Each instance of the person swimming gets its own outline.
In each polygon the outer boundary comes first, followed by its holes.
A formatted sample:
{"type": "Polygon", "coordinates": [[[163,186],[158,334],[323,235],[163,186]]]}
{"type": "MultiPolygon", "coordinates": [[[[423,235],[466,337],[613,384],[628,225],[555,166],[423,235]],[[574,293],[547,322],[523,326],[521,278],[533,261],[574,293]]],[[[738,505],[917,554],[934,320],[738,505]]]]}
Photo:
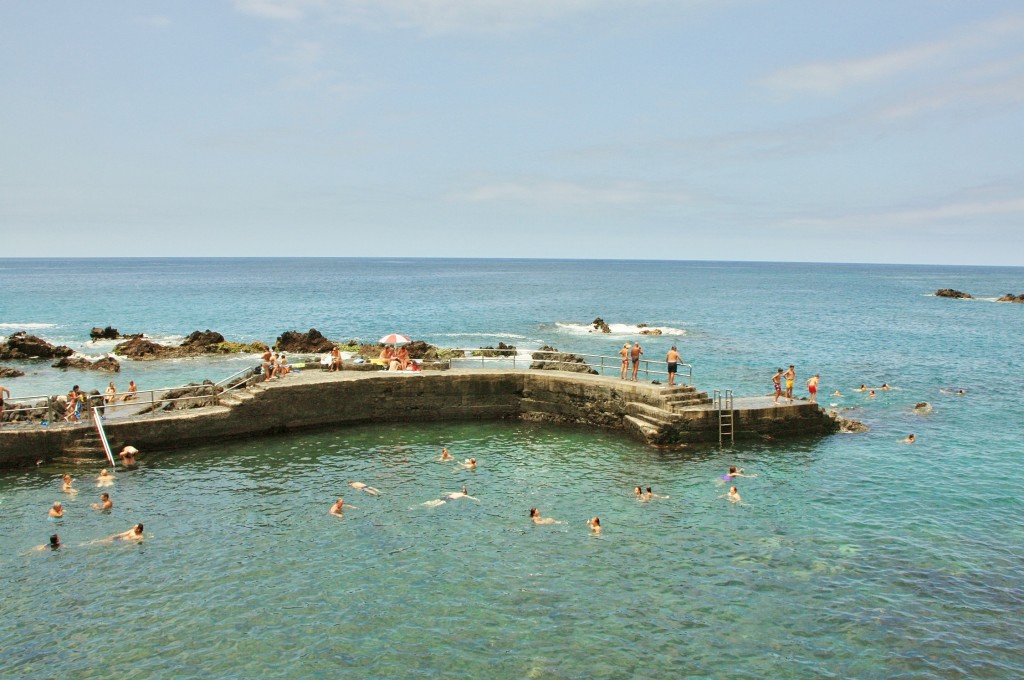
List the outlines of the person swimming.
{"type": "Polygon", "coordinates": [[[476,459],[474,458],[470,458],[465,461],[459,464],[464,468],[470,470],[475,470],[477,466],[476,459]]]}
{"type": "Polygon", "coordinates": [[[380,491],[375,488],[369,486],[364,483],[360,482],[349,482],[348,485],[356,489],[360,490],[372,495],[379,495],[380,491]]]}
{"type": "Polygon", "coordinates": [[[49,538],[49,542],[45,544],[34,547],[31,551],[44,551],[49,550],[54,551],[64,547],[64,545],[57,534],[52,534],[49,538]]]}
{"type": "Polygon", "coordinates": [[[888,383],[883,382],[880,388],[882,390],[890,390],[893,388],[887,384],[888,383]]]}
{"type": "Polygon", "coordinates": [[[860,387],[855,389],[855,391],[861,392],[866,391],[869,389],[866,385],[867,384],[861,384],[860,387]]]}
{"type": "Polygon", "coordinates": [[[62,478],[63,482],[62,487],[62,491],[66,493],[73,494],[79,493],[72,487],[73,477],[69,474],[64,474],[62,478]]]}
{"type": "Polygon", "coordinates": [[[339,498],[332,506],[329,511],[330,515],[341,517],[343,515],[345,507],[357,509],[356,506],[346,505],[346,504],[343,498],[339,498]]]}
{"type": "Polygon", "coordinates": [[[601,534],[602,528],[599,518],[595,516],[592,519],[588,520],[587,524],[591,529],[593,534],[601,534]]]}
{"type": "Polygon", "coordinates": [[[62,518],[64,513],[63,508],[61,502],[58,501],[53,503],[52,507],[49,509],[48,514],[49,518],[54,519],[58,519],[62,518]]]}
{"type": "Polygon", "coordinates": [[[104,467],[97,478],[97,486],[100,487],[110,486],[114,484],[115,479],[113,475],[104,467]]]}
{"type": "Polygon", "coordinates": [[[736,466],[730,466],[728,473],[722,476],[721,479],[726,482],[729,482],[738,477],[751,478],[757,477],[757,475],[747,475],[743,468],[739,468],[736,466]]]}
{"type": "Polygon", "coordinates": [[[142,540],[144,537],[143,533],[144,527],[142,523],[138,523],[127,531],[112,535],[107,539],[111,541],[116,540],[142,540]]]}
{"type": "Polygon", "coordinates": [[[670,496],[661,495],[653,493],[652,487],[648,486],[645,493],[643,495],[643,500],[647,501],[655,499],[666,499],[670,496]]]}
{"type": "Polygon", "coordinates": [[[728,499],[732,502],[741,502],[741,497],[736,486],[732,486],[729,491],[727,495],[728,499]]]}
{"type": "Polygon", "coordinates": [[[101,502],[91,504],[91,507],[96,510],[103,511],[108,511],[112,509],[113,505],[109,493],[103,492],[100,497],[101,502]]]}
{"type": "Polygon", "coordinates": [[[837,388],[832,394],[833,397],[841,397],[843,396],[839,390],[837,388]]]}
{"type": "Polygon", "coordinates": [[[462,492],[451,492],[445,495],[445,499],[450,500],[455,500],[463,498],[467,498],[475,501],[479,501],[479,499],[468,495],[467,488],[464,484],[461,491],[462,492]]]}
{"type": "Polygon", "coordinates": [[[560,522],[552,518],[547,518],[541,517],[538,508],[535,507],[530,509],[530,517],[534,524],[541,525],[560,524],[560,522]]]}
{"type": "Polygon", "coordinates": [[[899,440],[903,443],[908,443],[913,444],[916,440],[915,435],[912,433],[905,438],[901,440],[899,440]]]}
{"type": "Polygon", "coordinates": [[[634,493],[637,498],[642,500],[643,494],[643,490],[641,486],[636,486],[634,490],[634,493]]]}
{"type": "Polygon", "coordinates": [[[871,389],[868,395],[869,398],[875,398],[877,395],[875,390],[873,389],[871,389]]]}
{"type": "Polygon", "coordinates": [[[451,455],[446,447],[444,447],[441,455],[438,461],[441,462],[447,462],[455,459],[452,455],[451,455]]]}

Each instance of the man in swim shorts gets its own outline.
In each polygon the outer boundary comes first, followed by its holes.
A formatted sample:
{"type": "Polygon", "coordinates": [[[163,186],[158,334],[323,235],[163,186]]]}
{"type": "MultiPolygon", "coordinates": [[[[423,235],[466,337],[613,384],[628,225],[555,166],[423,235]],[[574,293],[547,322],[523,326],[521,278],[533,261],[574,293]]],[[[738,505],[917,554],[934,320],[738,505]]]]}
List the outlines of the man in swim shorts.
{"type": "Polygon", "coordinates": [[[676,346],[672,346],[666,357],[668,377],[668,385],[670,386],[674,385],[675,375],[676,377],[678,363],[682,360],[681,356],[677,350],[676,346]]]}
{"type": "Polygon", "coordinates": [[[781,383],[783,375],[783,369],[778,367],[777,373],[772,377],[772,381],[774,389],[774,403],[778,403],[779,398],[782,394],[782,390],[781,383]]]}
{"type": "Polygon", "coordinates": [[[786,382],[786,398],[791,400],[793,399],[792,392],[795,381],[795,372],[794,365],[791,364],[784,375],[786,382]]]}
{"type": "Polygon", "coordinates": [[[640,343],[637,340],[630,351],[630,356],[632,363],[632,381],[638,381],[638,372],[640,359],[643,353],[640,343]]]}
{"type": "Polygon", "coordinates": [[[808,380],[807,386],[809,394],[809,402],[816,403],[817,386],[820,379],[820,375],[816,373],[813,377],[808,380]]]}

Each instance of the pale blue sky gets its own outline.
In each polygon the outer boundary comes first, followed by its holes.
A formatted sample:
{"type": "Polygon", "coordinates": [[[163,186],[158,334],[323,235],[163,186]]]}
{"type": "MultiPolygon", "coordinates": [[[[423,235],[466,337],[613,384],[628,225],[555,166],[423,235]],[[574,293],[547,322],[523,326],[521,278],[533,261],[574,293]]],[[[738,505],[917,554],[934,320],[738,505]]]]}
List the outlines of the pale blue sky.
{"type": "Polygon", "coordinates": [[[9,1],[0,4],[0,256],[184,255],[471,256],[888,262],[1024,265],[1024,6],[1019,1],[903,0],[841,2],[764,0],[206,0],[201,2],[9,1]]]}

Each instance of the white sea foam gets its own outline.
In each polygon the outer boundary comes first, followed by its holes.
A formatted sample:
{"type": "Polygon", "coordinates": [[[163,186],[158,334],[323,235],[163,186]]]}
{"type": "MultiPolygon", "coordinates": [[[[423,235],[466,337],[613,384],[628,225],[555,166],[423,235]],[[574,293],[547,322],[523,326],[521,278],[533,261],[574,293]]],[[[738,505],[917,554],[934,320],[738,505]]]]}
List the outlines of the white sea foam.
{"type": "Polygon", "coordinates": [[[27,330],[51,328],[57,327],[57,324],[49,323],[0,323],[0,329],[27,330]]]}
{"type": "Polygon", "coordinates": [[[437,337],[462,337],[485,338],[512,339],[529,339],[527,336],[509,333],[444,333],[446,334],[441,334],[437,337]]]}
{"type": "MultiPolygon", "coordinates": [[[[661,335],[674,336],[687,335],[686,329],[664,326],[642,326],[630,324],[609,323],[610,335],[628,335],[633,336],[642,334],[642,331],[652,331],[657,330],[661,331],[661,335]]],[[[572,334],[605,334],[600,330],[596,330],[592,324],[588,324],[561,322],[556,322],[555,326],[561,331],[572,334]]]]}

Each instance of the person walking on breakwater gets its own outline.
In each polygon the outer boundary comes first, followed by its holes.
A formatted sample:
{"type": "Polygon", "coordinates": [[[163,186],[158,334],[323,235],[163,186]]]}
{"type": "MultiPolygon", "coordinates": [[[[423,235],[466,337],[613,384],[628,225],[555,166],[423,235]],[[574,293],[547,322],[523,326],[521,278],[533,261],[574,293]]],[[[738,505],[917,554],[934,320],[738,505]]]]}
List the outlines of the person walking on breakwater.
{"type": "Polygon", "coordinates": [[[641,358],[643,351],[639,342],[637,340],[630,351],[630,357],[632,364],[632,370],[631,377],[632,381],[638,381],[638,372],[641,358]]]}
{"type": "Polygon", "coordinates": [[[820,380],[820,374],[816,374],[810,378],[807,383],[807,386],[809,394],[809,401],[812,403],[816,403],[817,397],[816,398],[817,391],[817,387],[820,380]]]}
{"type": "Polygon", "coordinates": [[[782,392],[782,387],[783,369],[778,367],[776,374],[772,377],[772,381],[774,389],[774,403],[777,404],[782,392]]]}
{"type": "Polygon", "coordinates": [[[786,391],[785,395],[787,399],[792,400],[793,398],[792,393],[795,382],[795,370],[794,365],[791,364],[788,370],[783,374],[786,381],[786,391]]]}
{"type": "Polygon", "coordinates": [[[682,358],[675,345],[673,345],[667,354],[666,358],[668,377],[668,385],[672,387],[675,383],[675,380],[678,364],[682,362],[682,358]]]}
{"type": "Polygon", "coordinates": [[[5,398],[9,399],[11,395],[10,391],[4,386],[0,385],[0,427],[2,427],[4,411],[5,409],[5,398]]]}
{"type": "Polygon", "coordinates": [[[623,346],[619,353],[621,360],[621,366],[620,379],[626,380],[629,368],[629,362],[630,346],[628,342],[623,344],[623,346]]]}

